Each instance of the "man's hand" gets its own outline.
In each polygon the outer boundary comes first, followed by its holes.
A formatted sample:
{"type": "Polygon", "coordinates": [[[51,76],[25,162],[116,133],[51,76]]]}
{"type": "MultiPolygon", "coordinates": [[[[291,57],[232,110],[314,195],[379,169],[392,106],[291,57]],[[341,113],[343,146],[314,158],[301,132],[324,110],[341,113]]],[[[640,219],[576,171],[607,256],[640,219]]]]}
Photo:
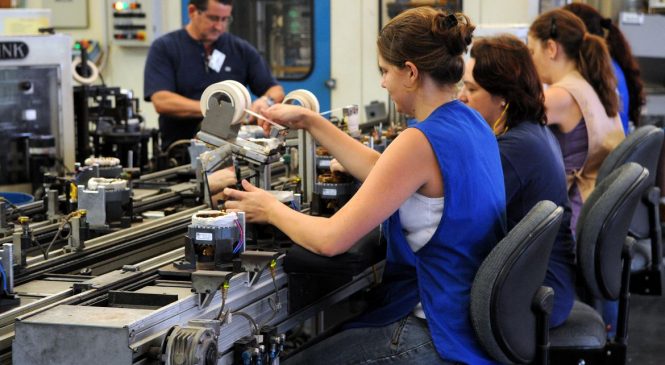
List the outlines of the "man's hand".
{"type": "Polygon", "coordinates": [[[208,175],[208,184],[211,194],[216,194],[222,192],[224,188],[237,184],[237,178],[236,180],[235,170],[233,166],[213,172],[213,173],[208,175]]]}

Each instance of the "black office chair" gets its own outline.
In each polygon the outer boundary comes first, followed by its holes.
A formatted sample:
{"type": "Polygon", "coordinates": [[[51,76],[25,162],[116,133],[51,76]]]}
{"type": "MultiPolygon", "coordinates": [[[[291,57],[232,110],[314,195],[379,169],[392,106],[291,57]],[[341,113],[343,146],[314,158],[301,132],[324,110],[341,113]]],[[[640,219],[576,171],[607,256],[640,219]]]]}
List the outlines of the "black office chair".
{"type": "Polygon", "coordinates": [[[652,295],[662,295],[665,281],[662,259],[662,238],[659,207],[660,195],[660,189],[656,185],[656,177],[663,144],[664,134],[663,129],[650,125],[646,125],[637,129],[632,133],[610,153],[601,166],[596,181],[601,181],[615,169],[629,162],[636,162],[649,170],[648,187],[644,193],[637,207],[628,231],[630,236],[636,238],[635,253],[632,263],[632,271],[630,285],[630,291],[634,293],[652,295]]]}
{"type": "Polygon", "coordinates": [[[649,184],[649,173],[647,169],[635,163],[628,163],[613,171],[599,183],[583,205],[577,227],[577,255],[579,274],[583,280],[587,299],[619,300],[619,312],[617,330],[614,340],[607,344],[605,325],[599,313],[590,306],[580,301],[575,301],[571,314],[564,324],[550,331],[550,358],[553,364],[624,364],[626,360],[628,308],[631,257],[634,239],[628,236],[628,231],[635,209],[649,184]]]}
{"type": "Polygon", "coordinates": [[[547,340],[549,324],[549,315],[552,309],[554,292],[551,288],[542,286],[547,270],[550,253],[562,219],[563,209],[548,201],[541,201],[501,240],[484,261],[476,274],[471,291],[470,301],[471,319],[476,334],[483,348],[495,359],[503,363],[529,363],[535,360],[540,363],[547,364],[547,340]]]}

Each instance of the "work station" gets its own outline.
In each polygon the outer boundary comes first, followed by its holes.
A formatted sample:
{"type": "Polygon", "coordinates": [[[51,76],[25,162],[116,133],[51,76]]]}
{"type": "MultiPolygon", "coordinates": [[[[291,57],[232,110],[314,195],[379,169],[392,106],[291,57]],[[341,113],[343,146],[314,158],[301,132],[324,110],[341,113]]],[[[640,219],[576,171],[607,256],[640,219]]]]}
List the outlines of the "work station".
{"type": "Polygon", "coordinates": [[[665,282],[662,229],[665,212],[665,82],[665,1],[473,0],[0,0],[0,364],[226,365],[329,364],[665,364],[665,282]]]}

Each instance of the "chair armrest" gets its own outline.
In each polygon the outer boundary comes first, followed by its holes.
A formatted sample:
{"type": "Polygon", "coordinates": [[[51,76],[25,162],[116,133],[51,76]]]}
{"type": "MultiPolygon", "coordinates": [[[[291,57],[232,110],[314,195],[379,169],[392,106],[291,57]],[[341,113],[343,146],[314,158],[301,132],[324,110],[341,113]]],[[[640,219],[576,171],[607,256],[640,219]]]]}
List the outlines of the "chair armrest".
{"type": "Polygon", "coordinates": [[[554,298],[554,291],[552,288],[545,286],[540,286],[534,296],[532,302],[532,310],[538,314],[541,313],[547,314],[548,316],[552,313],[554,298]]]}

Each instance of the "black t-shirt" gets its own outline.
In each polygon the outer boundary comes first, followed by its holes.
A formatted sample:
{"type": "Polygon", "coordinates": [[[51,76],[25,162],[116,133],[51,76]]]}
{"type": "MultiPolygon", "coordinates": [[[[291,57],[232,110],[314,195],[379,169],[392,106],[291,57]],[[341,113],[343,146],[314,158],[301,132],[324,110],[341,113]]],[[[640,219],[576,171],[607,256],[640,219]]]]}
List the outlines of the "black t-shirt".
{"type": "Polygon", "coordinates": [[[568,200],[565,171],[559,144],[547,126],[531,122],[524,122],[509,130],[503,135],[498,137],[506,191],[506,204],[508,229],[512,229],[529,211],[538,201],[549,200],[565,209],[562,223],[550,257],[545,285],[552,287],[555,292],[554,308],[550,320],[552,327],[561,324],[568,317],[575,295],[574,286],[575,242],[570,227],[570,210],[568,200]]]}
{"type": "MultiPolygon", "coordinates": [[[[265,61],[254,47],[247,42],[229,33],[223,34],[213,45],[213,50],[217,50],[226,56],[219,72],[207,67],[207,59],[203,45],[192,38],[184,28],[169,33],[155,40],[150,48],[144,70],[144,100],[149,101],[155,92],[163,90],[170,91],[191,99],[199,100],[205,88],[212,84],[226,80],[234,80],[248,86],[255,95],[262,95],[271,87],[277,84],[265,61]]],[[[160,115],[159,124],[162,135],[162,146],[165,147],[176,140],[192,138],[199,129],[201,118],[178,118],[166,115],[160,115]]]]}

